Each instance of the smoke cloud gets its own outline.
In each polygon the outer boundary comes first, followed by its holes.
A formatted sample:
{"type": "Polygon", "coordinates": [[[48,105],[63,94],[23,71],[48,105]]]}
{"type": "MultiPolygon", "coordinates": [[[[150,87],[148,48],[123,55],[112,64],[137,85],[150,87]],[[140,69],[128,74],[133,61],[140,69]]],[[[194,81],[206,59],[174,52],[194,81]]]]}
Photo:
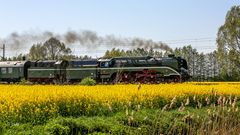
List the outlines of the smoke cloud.
{"type": "Polygon", "coordinates": [[[16,51],[23,50],[28,53],[29,48],[34,44],[39,43],[43,43],[51,37],[55,37],[66,44],[66,46],[71,47],[71,45],[78,45],[81,47],[85,47],[91,49],[98,47],[105,47],[110,49],[115,47],[116,48],[129,48],[133,49],[136,48],[155,49],[159,49],[165,51],[169,51],[173,50],[166,44],[161,42],[156,42],[152,40],[148,40],[140,38],[127,38],[117,37],[113,35],[99,36],[96,32],[92,31],[84,30],[86,31],[76,31],[70,30],[63,34],[57,34],[49,31],[39,32],[28,32],[20,33],[14,32],[9,35],[5,38],[0,38],[0,44],[6,43],[5,44],[9,51],[16,51]]]}

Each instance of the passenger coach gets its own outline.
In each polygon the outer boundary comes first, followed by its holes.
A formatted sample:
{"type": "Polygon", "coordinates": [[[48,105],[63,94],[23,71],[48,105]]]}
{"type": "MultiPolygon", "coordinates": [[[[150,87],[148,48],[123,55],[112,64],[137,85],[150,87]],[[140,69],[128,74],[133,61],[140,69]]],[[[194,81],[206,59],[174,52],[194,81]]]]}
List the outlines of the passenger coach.
{"type": "Polygon", "coordinates": [[[11,82],[18,82],[22,79],[26,79],[27,80],[28,73],[27,69],[29,68],[31,64],[30,65],[30,61],[2,61],[4,62],[0,62],[0,81],[2,82],[6,82],[10,83],[11,82]]]}

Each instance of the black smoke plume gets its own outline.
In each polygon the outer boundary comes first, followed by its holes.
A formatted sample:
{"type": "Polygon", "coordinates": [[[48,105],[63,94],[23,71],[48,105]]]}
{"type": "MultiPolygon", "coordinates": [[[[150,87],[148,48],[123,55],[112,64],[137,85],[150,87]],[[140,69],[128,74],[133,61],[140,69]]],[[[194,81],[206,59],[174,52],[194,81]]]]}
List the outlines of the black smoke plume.
{"type": "Polygon", "coordinates": [[[49,31],[39,32],[28,32],[20,33],[14,32],[5,38],[0,38],[0,44],[1,44],[5,43],[8,51],[17,51],[21,50],[28,51],[30,47],[34,44],[39,43],[43,43],[51,37],[55,37],[60,40],[66,44],[66,46],[70,47],[75,44],[75,45],[84,46],[91,49],[102,46],[110,49],[111,48],[126,48],[126,47],[134,49],[135,48],[155,49],[159,49],[165,51],[169,51],[173,50],[166,44],[161,42],[156,42],[152,40],[148,40],[140,38],[127,38],[117,37],[113,35],[99,36],[96,32],[87,30],[78,32],[76,31],[70,30],[63,34],[57,34],[49,31]]]}

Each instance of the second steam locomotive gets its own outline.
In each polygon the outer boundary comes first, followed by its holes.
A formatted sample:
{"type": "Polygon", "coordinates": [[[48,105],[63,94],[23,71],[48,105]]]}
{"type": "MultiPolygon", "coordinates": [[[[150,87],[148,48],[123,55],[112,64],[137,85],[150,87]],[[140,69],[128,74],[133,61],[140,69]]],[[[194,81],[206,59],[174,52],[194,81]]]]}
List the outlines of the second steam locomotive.
{"type": "Polygon", "coordinates": [[[149,83],[172,82],[179,82],[186,81],[189,77],[187,64],[186,60],[180,57],[175,57],[174,55],[170,55],[167,57],[152,57],[148,56],[144,57],[117,57],[109,59],[101,59],[81,60],[59,61],[53,60],[21,61],[8,61],[0,62],[0,82],[18,82],[22,80],[20,79],[25,79],[33,83],[58,83],[62,84],[77,83],[86,77],[90,77],[95,80],[99,83],[116,83],[120,82],[129,83],[134,83],[138,82],[143,83],[149,83]]]}

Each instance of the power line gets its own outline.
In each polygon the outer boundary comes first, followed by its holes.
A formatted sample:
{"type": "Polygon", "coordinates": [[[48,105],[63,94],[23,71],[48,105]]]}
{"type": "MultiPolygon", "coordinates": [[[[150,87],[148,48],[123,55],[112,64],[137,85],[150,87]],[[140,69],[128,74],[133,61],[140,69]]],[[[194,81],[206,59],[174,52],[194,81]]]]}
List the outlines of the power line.
{"type": "Polygon", "coordinates": [[[199,40],[193,41],[195,40],[191,41],[186,41],[172,42],[164,42],[167,44],[178,44],[183,43],[181,44],[186,43],[184,44],[189,43],[197,43],[210,42],[215,42],[215,40],[199,40]]]}
{"type": "MultiPolygon", "coordinates": [[[[93,53],[100,54],[104,53],[108,50],[110,49],[98,49],[93,51],[87,50],[83,50],[85,51],[79,50],[75,50],[74,53],[93,53]]],[[[192,47],[198,50],[212,50],[216,49],[212,47],[213,48],[210,48],[206,46],[207,47],[199,48],[192,47]]],[[[117,48],[115,49],[119,49],[121,48],[117,48]]],[[[110,50],[113,49],[112,47],[110,50]]]]}
{"type": "Polygon", "coordinates": [[[185,39],[171,40],[163,40],[163,42],[167,42],[178,41],[183,41],[196,40],[204,40],[215,39],[215,37],[204,37],[202,38],[197,38],[185,39]]]}
{"type": "MultiPolygon", "coordinates": [[[[115,39],[111,40],[103,39],[95,41],[95,44],[94,41],[88,44],[101,45],[110,46],[114,46],[114,44],[117,45],[123,45],[121,46],[128,45],[132,45],[138,43],[146,43],[151,44],[149,43],[155,44],[153,43],[157,43],[161,42],[160,43],[172,44],[187,43],[185,44],[190,43],[207,42],[214,42],[216,41],[215,38],[211,37],[206,37],[208,38],[198,38],[188,39],[172,40],[155,41],[142,39],[137,40],[133,39],[115,39]]],[[[81,43],[80,40],[79,42],[81,43]]]]}

